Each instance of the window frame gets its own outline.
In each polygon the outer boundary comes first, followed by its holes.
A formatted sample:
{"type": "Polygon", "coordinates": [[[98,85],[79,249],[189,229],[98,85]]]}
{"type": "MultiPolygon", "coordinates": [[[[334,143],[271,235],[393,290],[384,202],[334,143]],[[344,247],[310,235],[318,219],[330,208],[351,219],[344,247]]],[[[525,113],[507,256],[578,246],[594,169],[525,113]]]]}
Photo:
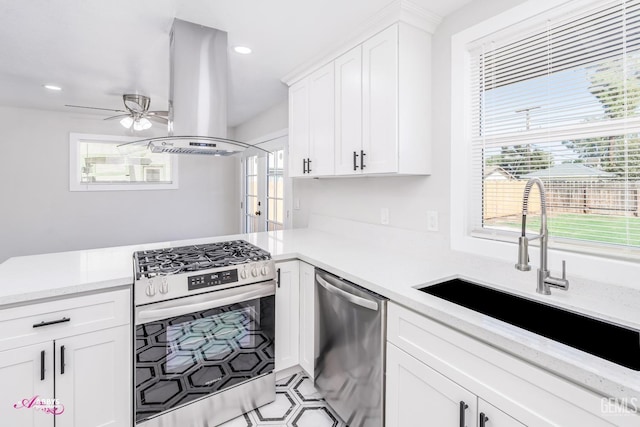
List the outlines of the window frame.
{"type": "Polygon", "coordinates": [[[71,132],[69,139],[69,157],[70,161],[69,166],[69,187],[70,191],[131,191],[157,190],[174,190],[179,188],[178,177],[178,159],[174,156],[170,156],[171,172],[171,183],[160,183],[156,184],[148,182],[140,183],[117,184],[113,183],[100,183],[94,184],[81,182],[81,171],[79,166],[80,154],[80,144],[87,141],[96,142],[119,144],[140,140],[140,138],[114,135],[93,134],[75,133],[71,132]]]}
{"type": "MultiPolygon", "coordinates": [[[[542,23],[550,11],[559,15],[597,4],[595,0],[529,0],[453,35],[451,39],[451,105],[450,198],[451,219],[450,228],[451,248],[457,251],[480,254],[515,263],[517,256],[517,241],[511,233],[495,231],[478,233],[474,228],[474,216],[482,209],[481,194],[473,194],[473,177],[471,173],[472,151],[472,121],[471,52],[479,40],[519,29],[525,30],[533,24],[532,19],[538,18],[542,23]]],[[[559,270],[563,259],[567,260],[569,274],[575,272],[608,282],[629,283],[640,259],[637,249],[620,247],[611,247],[556,240],[553,248],[549,248],[550,268],[559,270]],[[614,262],[617,268],[611,268],[614,262]]],[[[532,264],[538,264],[537,254],[534,249],[531,256],[532,264]]]]}

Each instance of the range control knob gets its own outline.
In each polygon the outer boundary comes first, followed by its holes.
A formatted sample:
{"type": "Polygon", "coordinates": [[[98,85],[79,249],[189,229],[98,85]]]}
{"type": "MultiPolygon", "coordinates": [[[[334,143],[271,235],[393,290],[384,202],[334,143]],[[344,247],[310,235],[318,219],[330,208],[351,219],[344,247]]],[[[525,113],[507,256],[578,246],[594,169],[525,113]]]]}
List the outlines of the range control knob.
{"type": "Polygon", "coordinates": [[[161,294],[166,294],[169,290],[169,286],[166,278],[162,278],[162,283],[159,290],[161,294]]]}
{"type": "Polygon", "coordinates": [[[269,273],[269,269],[267,265],[264,265],[261,270],[261,274],[264,276],[267,276],[269,273]]]}
{"type": "Polygon", "coordinates": [[[247,270],[245,269],[243,269],[240,273],[240,278],[242,279],[246,279],[248,276],[247,270]]]}
{"type": "Polygon", "coordinates": [[[146,287],[145,292],[145,294],[150,297],[151,297],[155,296],[156,292],[156,290],[152,283],[151,283],[146,287]]]}
{"type": "Polygon", "coordinates": [[[258,277],[259,272],[258,271],[257,267],[254,267],[251,271],[252,276],[254,277],[258,277]]]}

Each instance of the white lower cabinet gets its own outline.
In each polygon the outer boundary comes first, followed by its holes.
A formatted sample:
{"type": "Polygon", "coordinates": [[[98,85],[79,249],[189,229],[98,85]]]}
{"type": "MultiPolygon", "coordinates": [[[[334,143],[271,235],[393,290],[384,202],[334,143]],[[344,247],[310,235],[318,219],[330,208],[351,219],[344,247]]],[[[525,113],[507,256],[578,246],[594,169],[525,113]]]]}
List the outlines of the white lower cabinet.
{"type": "Polygon", "coordinates": [[[53,426],[53,416],[37,410],[33,406],[33,398],[53,398],[53,345],[38,344],[0,352],[0,419],[3,425],[12,426],[28,427],[53,426]]]}
{"type": "Polygon", "coordinates": [[[275,301],[276,308],[275,329],[275,371],[277,372],[295,366],[299,364],[299,333],[300,329],[299,316],[299,261],[292,261],[280,262],[276,264],[277,274],[277,283],[275,301]]]}
{"type": "Polygon", "coordinates": [[[386,427],[399,427],[423,425],[443,426],[488,427],[523,427],[526,426],[500,410],[408,354],[390,343],[387,349],[387,412],[386,427]]]}
{"type": "Polygon", "coordinates": [[[387,345],[386,427],[404,427],[424,425],[433,426],[475,426],[476,396],[396,347],[392,344],[387,345]]]}
{"type": "Polygon", "coordinates": [[[129,326],[121,326],[83,335],[71,337],[56,341],[56,352],[57,364],[55,392],[56,396],[65,407],[66,416],[62,415],[56,419],[56,427],[126,426],[130,424],[131,401],[122,397],[130,394],[131,384],[130,367],[131,361],[128,342],[131,332],[129,326]],[[62,358],[64,353],[64,365],[62,358]]]}
{"type": "Polygon", "coordinates": [[[481,399],[478,399],[478,427],[524,427],[525,425],[519,422],[494,406],[481,399]]]}
{"type": "Polygon", "coordinates": [[[42,427],[130,427],[132,420],[131,390],[132,386],[131,366],[130,291],[127,289],[0,310],[0,325],[11,325],[12,329],[3,329],[0,333],[0,418],[2,426],[42,427]]]}
{"type": "Polygon", "coordinates": [[[299,350],[300,360],[300,365],[311,378],[314,378],[315,348],[316,348],[315,337],[315,326],[316,322],[315,315],[315,267],[304,262],[300,262],[300,332],[299,336],[300,344],[299,350]]]}
{"type": "Polygon", "coordinates": [[[543,369],[495,348],[422,315],[393,303],[388,304],[386,418],[386,427],[406,427],[418,425],[483,427],[604,426],[636,427],[640,425],[640,413],[603,412],[602,407],[604,397],[543,369]]]}

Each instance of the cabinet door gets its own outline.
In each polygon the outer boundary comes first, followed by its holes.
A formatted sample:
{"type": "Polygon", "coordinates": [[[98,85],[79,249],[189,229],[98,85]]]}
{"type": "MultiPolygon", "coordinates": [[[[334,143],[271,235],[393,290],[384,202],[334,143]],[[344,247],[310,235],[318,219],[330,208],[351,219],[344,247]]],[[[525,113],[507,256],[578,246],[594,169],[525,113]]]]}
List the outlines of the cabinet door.
{"type": "Polygon", "coordinates": [[[276,306],[275,335],[275,372],[280,371],[299,364],[299,270],[299,265],[298,261],[290,261],[276,264],[279,279],[277,285],[275,302],[276,306]]]}
{"type": "Polygon", "coordinates": [[[131,392],[132,386],[130,334],[130,326],[126,325],[58,340],[55,341],[56,355],[56,397],[65,407],[65,413],[56,419],[56,427],[89,427],[96,426],[127,427],[131,425],[132,414],[131,410],[132,406],[131,392]]]}
{"type": "Polygon", "coordinates": [[[521,423],[494,406],[481,399],[478,399],[478,427],[525,427],[525,425],[521,423]]]}
{"type": "Polygon", "coordinates": [[[387,351],[386,420],[386,427],[401,427],[425,425],[432,426],[457,426],[476,427],[476,396],[388,342],[387,351]]]}
{"type": "Polygon", "coordinates": [[[363,173],[386,173],[397,172],[398,168],[398,26],[393,25],[365,42],[362,46],[363,92],[363,149],[365,153],[363,173]]]}
{"type": "Polygon", "coordinates": [[[334,92],[334,64],[332,61],[309,76],[309,125],[310,129],[309,142],[309,155],[308,176],[325,176],[334,174],[335,109],[334,92]]]}
{"type": "Polygon", "coordinates": [[[335,60],[335,170],[336,174],[356,174],[361,173],[360,160],[362,145],[362,47],[358,46],[335,60]]]}
{"type": "Polygon", "coordinates": [[[298,177],[304,175],[304,164],[309,156],[309,79],[303,79],[290,87],[289,92],[289,177],[298,177]]]}
{"type": "Polygon", "coordinates": [[[310,378],[314,378],[315,354],[316,343],[315,342],[315,327],[316,323],[315,314],[315,277],[314,279],[315,270],[314,266],[308,264],[300,261],[300,332],[299,336],[300,344],[300,365],[306,371],[310,378]]]}
{"type": "Polygon", "coordinates": [[[54,427],[54,416],[62,417],[66,414],[55,415],[39,409],[34,399],[54,399],[53,345],[51,341],[46,343],[38,344],[0,352],[0,424],[7,426],[34,427],[54,427]]]}

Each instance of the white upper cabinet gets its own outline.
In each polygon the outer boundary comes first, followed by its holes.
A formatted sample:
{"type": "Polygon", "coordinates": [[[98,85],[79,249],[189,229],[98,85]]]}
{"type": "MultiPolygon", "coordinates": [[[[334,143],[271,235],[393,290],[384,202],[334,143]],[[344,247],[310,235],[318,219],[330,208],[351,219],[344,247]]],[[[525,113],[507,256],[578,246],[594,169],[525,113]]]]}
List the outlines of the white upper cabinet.
{"type": "Polygon", "coordinates": [[[289,92],[289,136],[290,140],[289,149],[289,173],[290,177],[303,176],[306,171],[306,164],[309,153],[309,84],[307,78],[290,87],[289,92]]]}
{"type": "Polygon", "coordinates": [[[398,172],[398,98],[398,26],[394,25],[365,42],[362,47],[363,61],[363,73],[362,77],[363,91],[363,121],[362,125],[363,133],[361,168],[361,173],[387,173],[398,172]]]}
{"type": "Polygon", "coordinates": [[[292,176],[315,176],[369,174],[391,174],[426,175],[430,173],[431,154],[430,139],[430,33],[403,22],[398,22],[377,33],[290,86],[290,136],[292,176]],[[328,153],[335,153],[332,167],[326,165],[328,153]]]}
{"type": "Polygon", "coordinates": [[[290,176],[322,176],[333,175],[334,171],[334,98],[334,66],[331,62],[294,85],[289,89],[290,99],[290,176]]]}
{"type": "Polygon", "coordinates": [[[362,146],[362,46],[358,46],[335,60],[335,174],[342,175],[360,172],[360,153],[362,146]]]}

